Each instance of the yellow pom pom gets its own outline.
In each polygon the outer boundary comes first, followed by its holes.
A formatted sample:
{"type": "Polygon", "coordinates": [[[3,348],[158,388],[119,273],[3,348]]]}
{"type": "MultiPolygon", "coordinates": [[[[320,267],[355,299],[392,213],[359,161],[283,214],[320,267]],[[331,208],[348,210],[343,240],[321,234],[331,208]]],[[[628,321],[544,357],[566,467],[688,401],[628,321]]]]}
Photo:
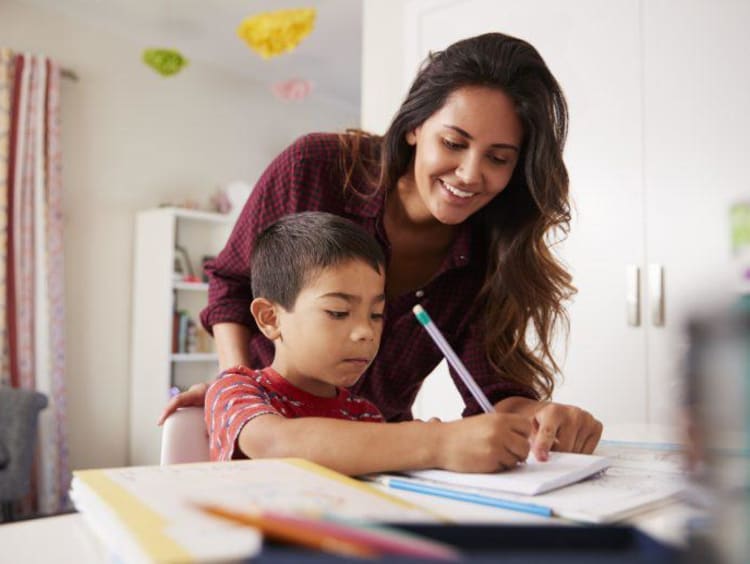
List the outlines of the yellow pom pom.
{"type": "Polygon", "coordinates": [[[302,8],[300,9],[285,9],[263,13],[249,17],[242,21],[237,30],[238,37],[247,43],[247,45],[266,59],[294,50],[297,46],[313,29],[317,11],[313,8],[302,8]]]}

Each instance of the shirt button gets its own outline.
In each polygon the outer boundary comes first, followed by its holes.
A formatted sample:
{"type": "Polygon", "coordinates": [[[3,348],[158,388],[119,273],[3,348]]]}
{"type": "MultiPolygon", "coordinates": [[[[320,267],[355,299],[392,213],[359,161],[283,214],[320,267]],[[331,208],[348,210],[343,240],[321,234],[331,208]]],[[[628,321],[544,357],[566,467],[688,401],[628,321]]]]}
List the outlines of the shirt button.
{"type": "Polygon", "coordinates": [[[421,288],[419,291],[418,289],[415,293],[416,298],[421,298],[424,296],[424,292],[421,288]]]}

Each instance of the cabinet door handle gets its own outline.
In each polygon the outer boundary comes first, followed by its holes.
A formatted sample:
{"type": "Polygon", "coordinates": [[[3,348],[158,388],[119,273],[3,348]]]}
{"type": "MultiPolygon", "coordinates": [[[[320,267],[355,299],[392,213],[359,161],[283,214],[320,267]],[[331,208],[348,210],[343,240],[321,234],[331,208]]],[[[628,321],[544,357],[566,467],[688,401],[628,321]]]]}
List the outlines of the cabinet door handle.
{"type": "Polygon", "coordinates": [[[628,325],[636,327],[640,325],[640,267],[631,264],[626,267],[626,315],[628,325]]]}
{"type": "Polygon", "coordinates": [[[653,326],[664,326],[665,321],[664,308],[664,270],[661,264],[649,264],[649,286],[650,300],[651,322],[653,326]]]}

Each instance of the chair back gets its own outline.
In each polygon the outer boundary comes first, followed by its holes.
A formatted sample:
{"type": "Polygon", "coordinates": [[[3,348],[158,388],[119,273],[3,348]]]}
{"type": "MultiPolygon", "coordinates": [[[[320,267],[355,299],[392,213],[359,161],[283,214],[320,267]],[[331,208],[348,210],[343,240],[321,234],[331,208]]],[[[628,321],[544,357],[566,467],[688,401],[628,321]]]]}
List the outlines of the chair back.
{"type": "Polygon", "coordinates": [[[204,421],[204,411],[202,407],[187,407],[179,409],[168,417],[163,425],[162,431],[161,454],[160,465],[210,461],[208,433],[204,421]]]}
{"type": "Polygon", "coordinates": [[[31,466],[36,443],[38,415],[48,404],[47,396],[38,391],[0,386],[0,440],[3,462],[0,469],[0,502],[7,502],[21,499],[29,493],[31,482],[31,466]]]}

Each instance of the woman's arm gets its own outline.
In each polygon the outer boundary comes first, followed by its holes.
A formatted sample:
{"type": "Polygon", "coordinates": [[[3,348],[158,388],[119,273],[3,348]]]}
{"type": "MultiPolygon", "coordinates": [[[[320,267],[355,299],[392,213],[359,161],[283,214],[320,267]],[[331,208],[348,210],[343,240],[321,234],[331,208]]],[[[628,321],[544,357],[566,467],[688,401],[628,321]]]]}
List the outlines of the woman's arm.
{"type": "Polygon", "coordinates": [[[511,414],[496,413],[480,415],[446,423],[435,421],[413,421],[398,423],[371,423],[312,417],[289,419],[276,415],[261,415],[245,424],[238,437],[238,447],[249,458],[272,458],[295,457],[304,458],[348,475],[359,475],[379,472],[439,468],[461,472],[491,472],[510,467],[526,459],[529,451],[529,436],[532,428],[527,418],[511,414]]]}
{"type": "MultiPolygon", "coordinates": [[[[602,424],[587,411],[574,406],[538,400],[533,390],[523,388],[518,384],[502,380],[488,361],[476,320],[471,320],[456,347],[460,357],[498,412],[515,414],[527,418],[532,424],[532,451],[538,460],[546,460],[550,450],[581,453],[592,453],[597,445],[603,430],[602,424]]],[[[480,409],[477,403],[464,386],[458,383],[468,407],[464,414],[477,413],[480,409]]],[[[453,379],[458,379],[451,368],[453,379]]]]}
{"type": "MultiPolygon", "coordinates": [[[[248,345],[250,338],[250,329],[243,325],[235,323],[220,323],[213,326],[215,341],[219,359],[220,372],[234,366],[247,366],[251,365],[248,345]]],[[[202,382],[191,386],[188,390],[172,397],[159,417],[157,424],[162,425],[168,416],[181,407],[203,407],[206,393],[210,383],[202,382]]]]}
{"type": "Polygon", "coordinates": [[[594,451],[602,435],[603,425],[587,411],[574,406],[550,402],[538,401],[522,397],[509,397],[494,405],[498,412],[522,415],[530,420],[533,426],[531,450],[538,460],[546,460],[550,450],[590,454],[594,451]]]}
{"type": "Polygon", "coordinates": [[[249,346],[251,331],[247,326],[235,323],[219,323],[213,326],[214,338],[218,355],[220,372],[226,370],[234,366],[245,366],[250,367],[251,364],[249,346]]]}
{"type": "MultiPolygon", "coordinates": [[[[250,264],[250,259],[256,235],[266,227],[284,215],[312,207],[301,195],[309,194],[310,178],[318,174],[320,168],[325,168],[325,154],[318,160],[310,148],[320,144],[320,136],[306,136],[300,138],[275,158],[258,181],[243,209],[224,248],[216,258],[207,263],[205,271],[209,278],[208,304],[201,313],[201,321],[206,330],[214,334],[222,370],[232,366],[252,364],[249,345],[253,332],[257,330],[249,310],[252,299],[250,264]]],[[[208,383],[200,383],[173,397],[166,406],[158,421],[159,426],[172,413],[181,407],[194,406],[203,406],[208,383]]]]}

